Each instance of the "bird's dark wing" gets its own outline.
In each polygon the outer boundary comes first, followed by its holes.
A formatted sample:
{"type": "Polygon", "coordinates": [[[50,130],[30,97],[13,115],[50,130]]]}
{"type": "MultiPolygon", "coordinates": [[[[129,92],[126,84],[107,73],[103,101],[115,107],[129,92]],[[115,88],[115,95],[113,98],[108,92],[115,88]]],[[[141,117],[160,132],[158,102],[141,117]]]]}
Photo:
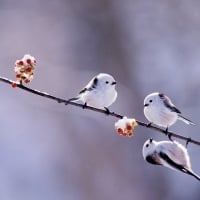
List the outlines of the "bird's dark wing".
{"type": "Polygon", "coordinates": [[[92,81],[92,83],[90,83],[78,93],[81,94],[87,91],[91,91],[91,90],[96,88],[98,80],[98,79],[96,76],[92,81]],[[91,84],[91,85],[90,86],[90,84],[91,84]],[[87,86],[88,86],[88,87],[87,88],[87,86]]]}
{"type": "Polygon", "coordinates": [[[90,90],[88,88],[84,88],[78,93],[81,94],[85,92],[85,91],[90,90]]]}
{"type": "Polygon", "coordinates": [[[174,161],[170,159],[170,157],[166,154],[162,152],[159,153],[159,154],[161,158],[167,162],[168,164],[172,166],[176,169],[182,171],[182,172],[190,175],[194,177],[198,180],[200,181],[200,177],[191,170],[186,168],[186,167],[183,166],[174,162],[174,161]]]}
{"type": "Polygon", "coordinates": [[[178,170],[183,171],[184,169],[184,167],[182,165],[178,164],[171,159],[168,155],[163,152],[160,152],[159,154],[162,159],[164,160],[171,166],[178,170]]]}
{"type": "Polygon", "coordinates": [[[168,97],[162,93],[159,93],[159,97],[163,100],[163,102],[167,108],[168,108],[173,112],[175,112],[181,114],[181,111],[177,108],[176,108],[168,97]]]}

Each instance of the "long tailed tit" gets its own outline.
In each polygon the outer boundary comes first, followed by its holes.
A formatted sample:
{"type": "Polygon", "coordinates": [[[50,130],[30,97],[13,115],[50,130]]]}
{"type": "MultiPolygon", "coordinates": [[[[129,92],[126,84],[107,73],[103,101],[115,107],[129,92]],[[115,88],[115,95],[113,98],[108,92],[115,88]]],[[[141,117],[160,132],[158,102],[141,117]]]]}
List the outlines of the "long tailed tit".
{"type": "Polygon", "coordinates": [[[116,82],[114,78],[111,75],[103,73],[101,73],[92,78],[92,80],[80,91],[78,96],[70,99],[67,101],[79,101],[79,100],[83,102],[85,106],[87,105],[98,108],[104,108],[108,111],[109,111],[107,107],[108,107],[113,103],[114,103],[117,97],[117,92],[115,88],[116,82]]]}
{"type": "Polygon", "coordinates": [[[158,142],[154,140],[151,138],[146,141],[143,146],[143,156],[146,161],[152,164],[161,165],[170,168],[174,170],[177,170],[190,175],[194,177],[200,181],[200,177],[192,171],[190,160],[187,150],[184,146],[179,143],[175,141],[162,141],[158,142]]]}
{"type": "Polygon", "coordinates": [[[180,110],[176,108],[172,102],[169,97],[168,97],[162,93],[155,92],[157,93],[152,93],[145,97],[144,102],[144,114],[147,119],[152,123],[159,126],[166,128],[166,132],[167,131],[169,126],[173,125],[177,120],[177,119],[181,120],[187,124],[190,124],[195,125],[193,122],[186,118],[182,116],[180,110]]]}

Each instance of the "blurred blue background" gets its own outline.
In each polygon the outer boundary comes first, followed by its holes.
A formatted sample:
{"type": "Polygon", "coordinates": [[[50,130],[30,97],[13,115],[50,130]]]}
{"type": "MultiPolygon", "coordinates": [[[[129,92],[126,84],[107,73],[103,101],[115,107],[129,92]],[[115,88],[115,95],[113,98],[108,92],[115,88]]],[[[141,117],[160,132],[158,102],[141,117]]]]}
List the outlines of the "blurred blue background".
{"type": "MultiPolygon", "coordinates": [[[[200,140],[200,133],[199,129],[200,97],[200,1],[196,0],[169,1],[155,0],[59,0],[0,0],[0,75],[14,79],[14,62],[28,52],[38,60],[34,79],[29,86],[66,99],[76,95],[81,88],[95,75],[101,72],[109,73],[117,80],[118,100],[109,108],[116,112],[146,122],[143,112],[143,99],[149,93],[158,91],[166,93],[183,113],[187,117],[196,122],[197,126],[188,126],[182,122],[178,122],[170,128],[171,131],[200,140]]],[[[112,199],[121,200],[142,199],[167,200],[178,199],[189,200],[200,200],[200,183],[195,179],[182,173],[156,166],[150,165],[144,161],[141,152],[143,144],[149,137],[159,140],[167,139],[164,135],[138,126],[133,138],[124,138],[117,135],[114,129],[115,118],[69,106],[63,105],[18,89],[12,89],[8,84],[0,83],[1,96],[0,117],[1,121],[0,132],[0,200],[103,200],[112,199]]],[[[193,169],[196,173],[200,174],[200,147],[190,144],[188,148],[193,169]]]]}

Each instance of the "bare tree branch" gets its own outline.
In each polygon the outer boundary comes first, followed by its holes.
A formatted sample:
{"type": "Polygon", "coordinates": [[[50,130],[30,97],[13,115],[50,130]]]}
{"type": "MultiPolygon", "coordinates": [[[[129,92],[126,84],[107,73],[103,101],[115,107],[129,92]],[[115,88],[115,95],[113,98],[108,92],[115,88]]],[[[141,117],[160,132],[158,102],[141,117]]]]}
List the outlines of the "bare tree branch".
{"type": "MultiPolygon", "coordinates": [[[[114,112],[109,112],[106,110],[100,109],[93,107],[89,106],[74,102],[71,102],[67,100],[51,95],[45,92],[41,92],[41,91],[29,88],[25,86],[20,83],[15,83],[17,82],[8,79],[4,77],[0,77],[0,81],[11,85],[15,84],[15,86],[21,89],[31,93],[34,94],[56,101],[59,103],[63,103],[66,105],[71,105],[82,108],[105,114],[105,115],[109,115],[115,117],[119,119],[122,119],[124,116],[114,112]]],[[[186,144],[191,143],[198,145],[200,145],[200,141],[195,140],[189,137],[185,137],[181,135],[176,133],[170,132],[168,131],[166,134],[166,130],[164,130],[158,127],[151,125],[145,123],[137,120],[135,121],[139,124],[138,125],[151,129],[152,129],[166,135],[167,136],[171,138],[172,137],[181,139],[186,141],[186,144]]]]}

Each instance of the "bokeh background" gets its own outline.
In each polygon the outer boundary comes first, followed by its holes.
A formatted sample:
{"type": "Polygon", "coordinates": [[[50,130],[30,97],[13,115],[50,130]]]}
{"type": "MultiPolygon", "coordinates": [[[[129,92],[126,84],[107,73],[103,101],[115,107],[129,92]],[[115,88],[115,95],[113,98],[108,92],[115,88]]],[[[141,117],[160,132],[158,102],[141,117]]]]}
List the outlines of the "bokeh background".
{"type": "MultiPolygon", "coordinates": [[[[158,91],[166,93],[183,113],[187,117],[196,122],[198,126],[188,126],[182,122],[178,122],[170,128],[171,131],[200,140],[200,90],[200,1],[196,0],[169,1],[155,0],[31,0],[0,0],[0,75],[14,80],[13,66],[16,60],[22,58],[24,54],[29,53],[37,59],[37,67],[34,79],[29,86],[66,99],[76,95],[79,90],[95,75],[101,72],[109,73],[113,75],[117,81],[118,100],[109,108],[116,112],[146,122],[143,112],[143,99],[149,93],[158,91]]],[[[142,199],[167,200],[178,199],[189,200],[200,200],[200,183],[193,177],[161,167],[150,165],[144,161],[141,152],[143,144],[150,136],[159,141],[167,139],[164,135],[138,126],[133,138],[124,138],[117,135],[114,129],[115,118],[71,106],[66,106],[21,90],[11,88],[8,84],[0,83],[1,96],[0,121],[0,200],[103,200],[112,199],[121,200],[142,199]]],[[[193,168],[196,173],[200,174],[200,147],[190,143],[188,148],[193,168]]]]}

